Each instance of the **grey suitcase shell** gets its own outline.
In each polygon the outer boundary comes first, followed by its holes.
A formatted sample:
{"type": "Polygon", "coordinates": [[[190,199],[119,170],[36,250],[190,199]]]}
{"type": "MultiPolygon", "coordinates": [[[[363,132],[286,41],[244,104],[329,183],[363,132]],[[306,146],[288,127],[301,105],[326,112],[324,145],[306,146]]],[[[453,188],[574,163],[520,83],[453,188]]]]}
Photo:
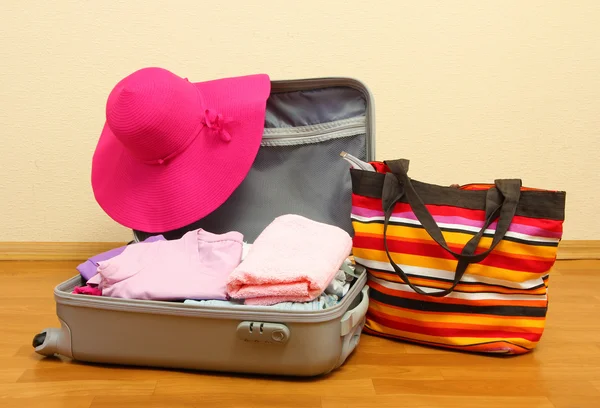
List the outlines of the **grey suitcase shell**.
{"type": "Polygon", "coordinates": [[[314,376],[327,373],[341,366],[359,342],[368,306],[368,286],[364,286],[367,274],[363,273],[343,299],[334,307],[317,312],[294,312],[273,310],[267,306],[234,306],[226,309],[172,302],[131,300],[71,294],[72,288],[81,283],[79,275],[59,285],[54,291],[58,317],[62,327],[44,330],[34,338],[35,352],[47,356],[58,355],[85,362],[213,371],[294,376],[314,376]]]}
{"type": "MultiPolygon", "coordinates": [[[[73,287],[83,283],[79,275],[57,286],[54,293],[61,328],[49,328],[36,335],[33,342],[36,352],[43,355],[59,355],[86,362],[276,375],[313,376],[328,373],[343,364],[359,342],[368,305],[368,288],[364,272],[340,302],[334,307],[315,312],[285,312],[262,306],[243,306],[219,308],[179,303],[122,299],[72,294],[73,287]]],[[[169,239],[179,238],[187,230],[201,228],[217,233],[238,230],[249,243],[278,215],[294,213],[341,227],[353,235],[350,218],[351,206],[351,184],[348,164],[339,156],[343,150],[364,161],[374,160],[374,109],[371,94],[362,82],[347,78],[325,78],[272,82],[272,94],[268,100],[263,141],[253,167],[245,180],[228,201],[214,213],[192,225],[164,234],[169,239]]],[[[135,241],[144,240],[149,234],[134,230],[135,241]]]]}

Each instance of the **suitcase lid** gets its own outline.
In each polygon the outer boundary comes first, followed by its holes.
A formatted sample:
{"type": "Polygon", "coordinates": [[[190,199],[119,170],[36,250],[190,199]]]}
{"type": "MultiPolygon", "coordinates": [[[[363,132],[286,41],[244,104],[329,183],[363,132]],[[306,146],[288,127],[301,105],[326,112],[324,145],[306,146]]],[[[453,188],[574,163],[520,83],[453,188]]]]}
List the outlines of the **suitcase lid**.
{"type": "MultiPolygon", "coordinates": [[[[271,94],[267,102],[263,140],[252,168],[243,182],[223,205],[203,219],[180,229],[161,233],[168,239],[178,239],[189,230],[201,228],[214,233],[223,233],[233,230],[241,232],[247,242],[252,242],[275,217],[288,213],[296,213],[312,219],[341,227],[353,236],[350,217],[351,205],[351,183],[348,163],[339,156],[344,151],[364,161],[375,160],[375,124],[373,96],[365,84],[353,78],[332,77],[305,79],[272,81],[271,94]]],[[[134,241],[142,241],[154,234],[134,230],[134,241]]]]}

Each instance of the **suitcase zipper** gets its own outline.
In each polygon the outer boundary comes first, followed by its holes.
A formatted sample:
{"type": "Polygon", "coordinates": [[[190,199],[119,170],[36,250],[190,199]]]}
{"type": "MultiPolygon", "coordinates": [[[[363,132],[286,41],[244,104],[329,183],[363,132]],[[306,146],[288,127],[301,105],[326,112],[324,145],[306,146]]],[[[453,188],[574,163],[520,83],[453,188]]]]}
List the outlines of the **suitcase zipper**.
{"type": "Polygon", "coordinates": [[[299,91],[321,87],[342,86],[351,87],[358,90],[363,93],[367,101],[367,116],[369,120],[365,122],[365,127],[367,139],[367,158],[375,160],[375,145],[374,141],[375,129],[375,117],[374,102],[371,91],[364,83],[354,78],[342,77],[322,77],[320,78],[311,78],[292,80],[274,80],[271,82],[272,88],[272,92],[276,93],[294,91],[299,91]]]}
{"type": "MultiPolygon", "coordinates": [[[[288,322],[320,322],[330,320],[344,314],[346,309],[344,305],[354,298],[357,292],[362,291],[366,278],[366,273],[362,273],[350,290],[336,306],[318,311],[297,311],[291,312],[272,310],[266,306],[258,310],[241,306],[228,308],[210,307],[205,307],[168,302],[97,297],[86,295],[73,295],[68,288],[68,293],[63,292],[62,288],[55,288],[54,295],[58,305],[91,308],[121,312],[144,313],[149,313],[180,316],[214,318],[238,320],[270,321],[283,323],[288,322]]],[[[70,289],[74,282],[79,282],[81,277],[77,276],[63,284],[70,289]]]]}
{"type": "Polygon", "coordinates": [[[265,128],[263,136],[263,145],[277,145],[280,141],[282,145],[299,144],[308,144],[338,138],[354,136],[362,134],[366,134],[366,121],[364,116],[339,121],[299,127],[281,128],[265,128]]]}

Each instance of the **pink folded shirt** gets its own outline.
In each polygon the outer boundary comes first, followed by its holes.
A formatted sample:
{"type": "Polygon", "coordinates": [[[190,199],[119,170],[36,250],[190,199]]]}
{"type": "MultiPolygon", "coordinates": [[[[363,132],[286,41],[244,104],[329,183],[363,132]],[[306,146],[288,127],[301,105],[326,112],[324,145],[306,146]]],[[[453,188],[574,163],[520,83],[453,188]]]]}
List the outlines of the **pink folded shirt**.
{"type": "Polygon", "coordinates": [[[194,299],[205,300],[210,299],[227,300],[226,282],[229,275],[241,261],[243,244],[243,234],[234,231],[223,234],[215,234],[199,229],[188,232],[178,240],[155,242],[129,246],[119,255],[108,260],[99,262],[98,273],[87,281],[89,285],[97,285],[103,296],[122,298],[152,300],[175,300],[194,299]]]}
{"type": "Polygon", "coordinates": [[[268,305],[284,302],[304,302],[311,301],[321,295],[335,276],[343,262],[351,252],[352,240],[349,234],[339,227],[317,222],[295,214],[279,216],[265,228],[257,238],[242,262],[229,276],[227,283],[227,290],[230,298],[245,299],[244,304],[261,305],[268,305]]]}

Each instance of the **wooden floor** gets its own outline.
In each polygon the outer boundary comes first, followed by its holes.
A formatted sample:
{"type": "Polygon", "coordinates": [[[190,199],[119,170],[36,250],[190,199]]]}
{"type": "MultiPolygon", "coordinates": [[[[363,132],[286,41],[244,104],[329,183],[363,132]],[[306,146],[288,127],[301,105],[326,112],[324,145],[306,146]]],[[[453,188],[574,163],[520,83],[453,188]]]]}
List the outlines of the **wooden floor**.
{"type": "Polygon", "coordinates": [[[56,284],[74,275],[75,263],[57,262],[0,262],[0,339],[0,407],[34,408],[39,407],[99,408],[144,407],[274,407],[375,407],[379,408],[442,407],[468,408],[473,407],[498,408],[521,407],[600,407],[600,261],[559,261],[550,280],[550,307],[546,331],[538,348],[531,354],[510,358],[485,357],[438,350],[363,335],[357,350],[342,368],[324,378],[305,380],[275,379],[145,369],[92,366],[67,360],[43,358],[35,354],[31,344],[33,335],[46,327],[58,327],[52,290],[56,284]]]}

